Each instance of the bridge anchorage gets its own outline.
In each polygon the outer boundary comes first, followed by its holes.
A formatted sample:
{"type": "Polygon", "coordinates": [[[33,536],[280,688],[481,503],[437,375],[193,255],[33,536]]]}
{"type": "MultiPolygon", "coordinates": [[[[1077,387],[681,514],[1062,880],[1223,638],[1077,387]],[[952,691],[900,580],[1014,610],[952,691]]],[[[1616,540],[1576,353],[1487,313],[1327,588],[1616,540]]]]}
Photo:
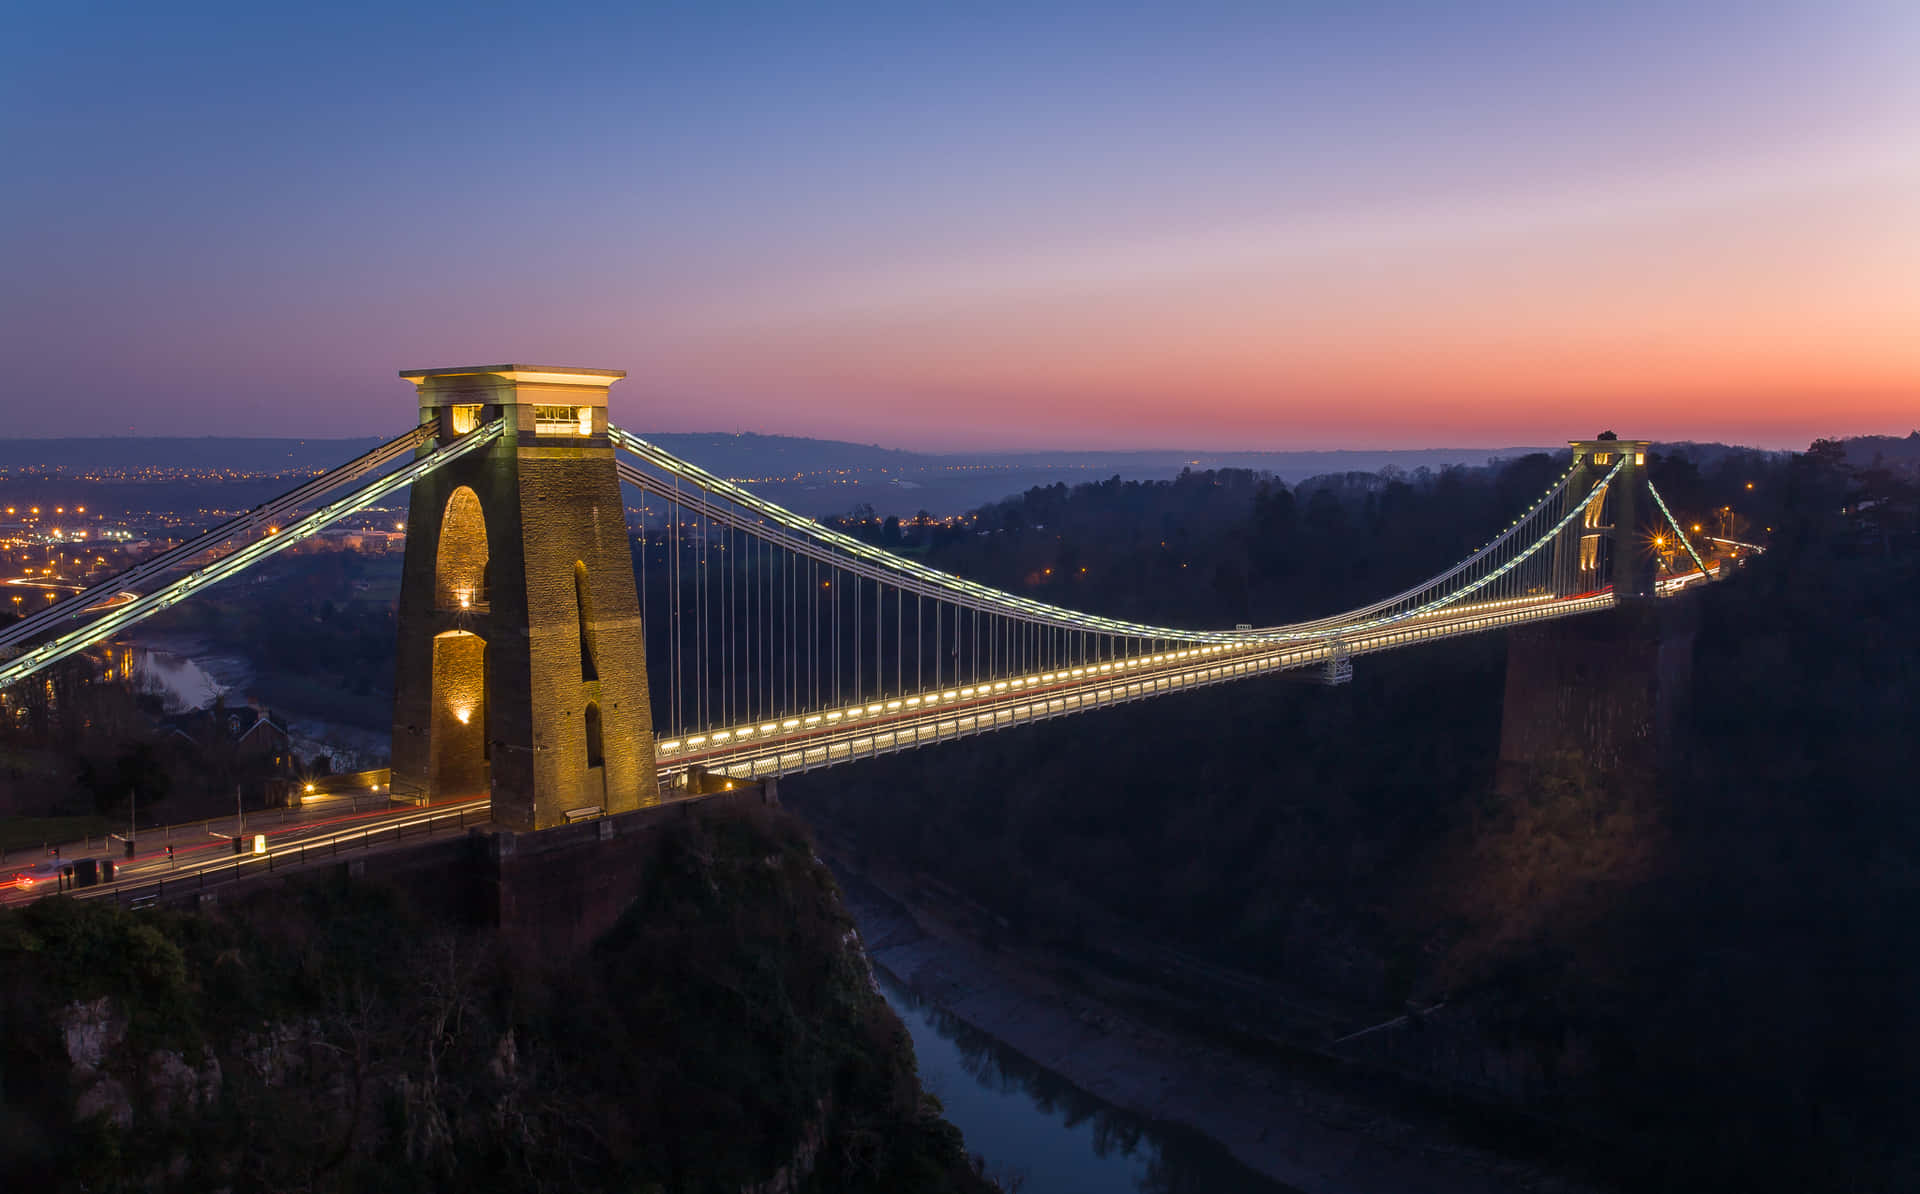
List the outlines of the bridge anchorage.
{"type": "Polygon", "coordinates": [[[1072,610],[982,585],[824,527],[608,423],[607,394],[622,372],[510,364],[404,372],[416,391],[417,424],[383,446],[86,592],[0,630],[0,687],[34,674],[411,486],[410,517],[397,624],[391,791],[404,802],[490,797],[492,820],[514,831],[538,830],[794,773],[1243,678],[1289,672],[1344,684],[1359,655],[1655,602],[1712,573],[1645,474],[1647,441],[1571,440],[1569,470],[1497,537],[1445,572],[1366,606],[1299,623],[1221,629],[1148,625],[1072,610]],[[1693,567],[1663,577],[1646,522],[1671,533],[1693,567]],[[625,494],[638,497],[638,526],[630,526],[625,494]]]}

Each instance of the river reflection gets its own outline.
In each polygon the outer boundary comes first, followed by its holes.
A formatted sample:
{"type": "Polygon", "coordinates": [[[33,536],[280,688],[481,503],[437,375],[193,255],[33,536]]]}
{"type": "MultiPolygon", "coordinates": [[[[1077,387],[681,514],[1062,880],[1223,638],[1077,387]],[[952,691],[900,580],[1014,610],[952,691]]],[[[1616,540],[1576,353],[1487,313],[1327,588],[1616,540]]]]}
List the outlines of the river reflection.
{"type": "Polygon", "coordinates": [[[1293,1189],[1248,1170],[1215,1142],[1183,1127],[1148,1120],[1105,1103],[909,991],[883,971],[876,971],[882,992],[912,1036],[922,1085],[941,1099],[947,1118],[962,1130],[968,1151],[985,1156],[992,1176],[1017,1179],[1022,1194],[1296,1194],[1293,1189]]]}

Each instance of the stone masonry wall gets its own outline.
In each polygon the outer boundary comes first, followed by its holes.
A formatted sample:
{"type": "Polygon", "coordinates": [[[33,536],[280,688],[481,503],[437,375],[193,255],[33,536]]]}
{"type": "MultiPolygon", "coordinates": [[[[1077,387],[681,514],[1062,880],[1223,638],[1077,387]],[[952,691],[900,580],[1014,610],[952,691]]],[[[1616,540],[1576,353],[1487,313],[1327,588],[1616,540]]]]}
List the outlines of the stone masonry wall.
{"type": "Polygon", "coordinates": [[[1695,613],[1687,597],[1625,604],[1608,613],[1523,626],[1510,632],[1498,779],[1503,790],[1526,781],[1534,770],[1566,754],[1576,756],[1597,773],[1656,770],[1690,693],[1695,613]]]}

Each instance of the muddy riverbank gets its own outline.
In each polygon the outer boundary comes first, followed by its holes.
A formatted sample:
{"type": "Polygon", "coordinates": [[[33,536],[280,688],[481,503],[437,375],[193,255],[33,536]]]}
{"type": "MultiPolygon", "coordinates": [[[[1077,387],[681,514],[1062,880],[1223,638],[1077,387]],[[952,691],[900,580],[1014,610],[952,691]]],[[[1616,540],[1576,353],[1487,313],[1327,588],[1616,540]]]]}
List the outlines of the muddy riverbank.
{"type": "Polygon", "coordinates": [[[926,904],[912,906],[872,877],[835,861],[835,867],[874,964],[914,994],[1105,1102],[1147,1119],[1185,1126],[1216,1141],[1243,1165],[1308,1194],[1599,1194],[1599,1187],[1459,1141],[1441,1120],[1413,1111],[1371,1079],[1349,1080],[1333,1073],[1305,1073],[1160,1027],[1064,984],[1039,961],[1005,949],[987,950],[926,904]]]}

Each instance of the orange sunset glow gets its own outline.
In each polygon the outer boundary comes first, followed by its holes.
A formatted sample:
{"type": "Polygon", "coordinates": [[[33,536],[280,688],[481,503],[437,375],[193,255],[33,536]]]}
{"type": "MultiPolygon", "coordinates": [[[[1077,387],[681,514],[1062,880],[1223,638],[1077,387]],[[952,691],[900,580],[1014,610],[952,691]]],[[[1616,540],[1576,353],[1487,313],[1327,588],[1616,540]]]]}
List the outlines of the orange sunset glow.
{"type": "MultiPolygon", "coordinates": [[[[1689,6],[1414,6],[1396,15],[1285,10],[1218,23],[1143,13],[1115,22],[1089,12],[914,19],[877,12],[836,33],[796,15],[677,21],[606,10],[563,37],[529,14],[497,13],[460,32],[474,46],[515,45],[513,93],[475,93],[453,55],[406,54],[430,29],[403,12],[351,35],[284,17],[284,55],[229,53],[218,21],[134,15],[108,32],[47,18],[16,86],[20,155],[36,162],[8,195],[24,237],[0,286],[18,346],[14,386],[86,399],[108,427],[137,426],[154,408],[186,411],[183,433],[365,434],[385,425],[395,361],[515,359],[606,362],[630,370],[615,418],[661,432],[743,428],[922,448],[1391,446],[1555,442],[1573,429],[1616,424],[1643,435],[1803,446],[1814,435],[1906,432],[1920,417],[1920,7],[1891,3],[1751,5],[1708,0],[1689,6]],[[80,103],[71,89],[91,73],[138,103],[80,103]],[[240,126],[217,139],[197,136],[209,96],[240,126]],[[579,37],[614,55],[605,70],[582,60],[579,37]],[[178,61],[196,62],[194,89],[175,87],[178,61]],[[503,163],[480,181],[466,178],[474,160],[503,163]]],[[[70,433],[55,406],[27,404],[18,434],[70,433]]]]}

